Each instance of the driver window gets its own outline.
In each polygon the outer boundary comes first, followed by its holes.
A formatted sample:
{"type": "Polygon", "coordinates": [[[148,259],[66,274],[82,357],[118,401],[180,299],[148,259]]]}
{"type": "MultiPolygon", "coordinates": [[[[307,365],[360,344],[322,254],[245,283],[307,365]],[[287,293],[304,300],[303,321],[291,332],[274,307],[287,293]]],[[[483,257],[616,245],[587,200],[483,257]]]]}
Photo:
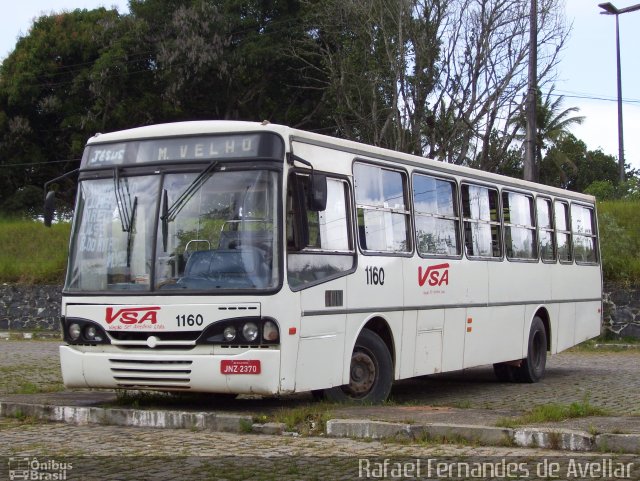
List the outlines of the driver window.
{"type": "Polygon", "coordinates": [[[309,176],[297,173],[290,176],[287,200],[287,222],[288,274],[290,287],[295,290],[336,278],[349,272],[354,267],[354,252],[350,233],[349,210],[349,186],[345,180],[327,177],[327,205],[325,210],[316,212],[308,209],[309,176]]]}

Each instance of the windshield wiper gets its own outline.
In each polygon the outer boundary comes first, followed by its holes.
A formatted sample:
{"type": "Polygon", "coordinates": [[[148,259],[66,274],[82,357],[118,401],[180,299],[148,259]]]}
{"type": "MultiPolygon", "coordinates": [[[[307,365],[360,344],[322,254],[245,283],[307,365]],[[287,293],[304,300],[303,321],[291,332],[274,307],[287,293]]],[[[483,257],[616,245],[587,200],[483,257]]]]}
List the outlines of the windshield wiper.
{"type": "Polygon", "coordinates": [[[114,187],[116,198],[116,202],[123,232],[127,232],[127,267],[130,267],[132,248],[132,243],[134,231],[133,225],[137,208],[137,196],[134,196],[132,202],[128,182],[125,183],[126,189],[126,198],[121,183],[118,167],[114,167],[114,187]]]}
{"type": "Polygon", "coordinates": [[[117,208],[121,222],[123,232],[130,232],[132,226],[133,206],[135,203],[135,197],[132,203],[128,183],[126,183],[126,200],[121,184],[118,167],[114,167],[114,188],[116,199],[117,208]]]}
{"type": "Polygon", "coordinates": [[[167,239],[168,235],[168,223],[174,221],[177,216],[193,196],[208,179],[217,165],[219,161],[213,161],[205,167],[192,182],[182,193],[170,207],[168,205],[167,191],[164,189],[163,198],[162,213],[160,218],[162,223],[163,250],[166,252],[167,239]]]}
{"type": "Polygon", "coordinates": [[[137,209],[137,196],[134,196],[132,209],[131,210],[131,215],[129,224],[129,229],[127,232],[127,267],[130,267],[131,261],[132,244],[134,228],[133,230],[133,222],[135,221],[135,217],[137,209]]]}

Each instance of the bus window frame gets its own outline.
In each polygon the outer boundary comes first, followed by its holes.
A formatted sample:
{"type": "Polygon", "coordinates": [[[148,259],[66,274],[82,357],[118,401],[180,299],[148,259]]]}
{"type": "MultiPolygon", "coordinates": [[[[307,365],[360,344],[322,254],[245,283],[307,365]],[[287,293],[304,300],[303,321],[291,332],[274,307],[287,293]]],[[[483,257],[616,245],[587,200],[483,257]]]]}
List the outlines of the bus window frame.
{"type": "Polygon", "coordinates": [[[589,266],[600,265],[601,261],[600,256],[598,225],[596,215],[596,209],[595,205],[592,206],[584,203],[572,201],[571,200],[569,208],[571,235],[572,260],[576,265],[589,266]],[[591,212],[591,220],[593,233],[588,235],[586,234],[577,234],[583,237],[593,238],[593,248],[595,260],[594,262],[579,262],[575,257],[574,240],[576,235],[573,231],[573,216],[571,210],[574,205],[581,207],[591,212]]]}
{"type": "Polygon", "coordinates": [[[456,178],[435,174],[431,172],[419,169],[416,169],[411,172],[410,179],[410,207],[412,214],[413,236],[413,242],[415,247],[415,251],[418,257],[426,259],[463,259],[465,252],[463,230],[463,219],[461,207],[461,193],[460,184],[456,178]],[[444,219],[457,221],[458,230],[457,237],[458,246],[460,247],[460,254],[456,255],[442,255],[421,253],[418,248],[418,243],[417,234],[418,236],[416,217],[418,213],[415,206],[413,193],[414,179],[415,175],[420,175],[447,182],[449,182],[454,185],[455,216],[442,216],[430,214],[419,214],[444,219]]]}
{"type": "MultiPolygon", "coordinates": [[[[502,211],[502,207],[501,186],[477,181],[473,180],[469,180],[465,177],[460,183],[459,193],[460,199],[461,234],[462,238],[464,257],[469,260],[476,261],[504,262],[505,258],[504,237],[504,231],[502,211]],[[464,224],[466,220],[464,213],[462,192],[465,185],[480,187],[497,191],[497,204],[496,208],[498,213],[498,221],[481,221],[481,223],[488,225],[497,225],[500,230],[498,238],[500,243],[500,256],[470,256],[467,251],[466,246],[466,242],[464,230],[464,224]]],[[[477,220],[473,219],[468,222],[477,222],[477,220]]]]}
{"type": "Polygon", "coordinates": [[[412,205],[410,191],[410,177],[409,172],[406,168],[399,166],[389,166],[388,164],[373,161],[359,157],[357,157],[352,160],[351,171],[353,186],[352,192],[353,198],[353,208],[355,236],[359,253],[365,256],[375,256],[402,257],[411,258],[414,254],[414,238],[415,227],[413,224],[412,205]],[[356,197],[356,177],[354,171],[355,164],[362,164],[400,173],[403,178],[403,190],[405,205],[405,212],[398,211],[393,212],[396,209],[371,209],[373,206],[364,207],[373,210],[382,210],[405,215],[407,219],[407,238],[408,247],[406,251],[400,251],[372,250],[363,248],[360,240],[358,220],[358,203],[356,197]]]}
{"type": "Polygon", "coordinates": [[[574,264],[573,243],[573,235],[571,229],[572,222],[570,206],[571,202],[562,198],[553,198],[554,227],[556,235],[556,256],[559,263],[565,265],[570,265],[574,264]],[[570,260],[564,260],[560,258],[560,254],[557,234],[564,234],[569,236],[569,252],[570,260]],[[566,209],[565,214],[568,230],[559,230],[557,226],[557,219],[555,207],[556,203],[565,205],[566,209]]]}
{"type": "MultiPolygon", "coordinates": [[[[345,202],[347,229],[349,240],[350,250],[330,250],[305,246],[298,250],[289,247],[287,235],[287,223],[288,217],[286,197],[282,208],[286,210],[283,215],[283,227],[280,231],[283,237],[283,258],[287,258],[286,265],[283,269],[287,285],[292,292],[297,292],[353,274],[358,268],[358,254],[355,245],[354,218],[355,212],[353,198],[355,190],[350,181],[349,177],[341,174],[315,170],[315,173],[326,175],[328,180],[333,179],[343,182],[346,187],[345,196],[345,202]],[[314,256],[331,255],[352,257],[352,264],[351,268],[315,281],[296,286],[292,286],[289,281],[288,260],[288,255],[310,255],[314,256]]],[[[282,187],[288,198],[291,177],[299,174],[310,175],[310,170],[302,168],[291,168],[286,175],[287,182],[282,187]]],[[[296,216],[293,221],[297,224],[296,229],[300,229],[306,222],[296,216]]]]}
{"type": "Polygon", "coordinates": [[[536,199],[535,192],[532,191],[528,192],[507,188],[500,189],[501,214],[501,218],[503,230],[503,243],[504,257],[508,262],[521,263],[519,262],[530,263],[538,263],[540,259],[540,255],[538,231],[538,223],[536,205],[536,199]],[[531,199],[532,220],[535,224],[532,226],[526,226],[505,221],[504,212],[504,194],[510,194],[510,193],[524,196],[531,199]],[[506,231],[507,227],[524,228],[533,232],[534,240],[535,256],[528,258],[509,257],[507,253],[506,236],[506,231]]]}
{"type": "Polygon", "coordinates": [[[558,254],[556,233],[555,224],[555,219],[554,200],[549,196],[540,194],[536,194],[535,199],[535,210],[538,235],[538,254],[541,262],[547,264],[556,264],[558,261],[558,254]],[[540,231],[551,232],[553,243],[553,259],[543,259],[540,247],[540,231]],[[538,216],[538,212],[537,205],[538,199],[549,201],[550,213],[550,228],[541,228],[538,216]]]}

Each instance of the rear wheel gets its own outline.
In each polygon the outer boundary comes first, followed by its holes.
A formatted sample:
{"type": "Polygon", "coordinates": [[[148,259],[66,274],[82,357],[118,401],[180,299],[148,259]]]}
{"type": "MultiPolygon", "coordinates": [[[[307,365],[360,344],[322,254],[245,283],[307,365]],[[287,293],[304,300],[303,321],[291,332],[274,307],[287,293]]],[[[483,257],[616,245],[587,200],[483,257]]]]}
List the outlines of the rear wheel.
{"type": "Polygon", "coordinates": [[[520,367],[516,368],[517,379],[522,382],[531,383],[537,382],[543,378],[545,373],[547,353],[547,336],[544,324],[540,318],[536,316],[533,320],[531,325],[528,343],[528,349],[527,356],[522,362],[520,367]]]}
{"type": "Polygon", "coordinates": [[[328,389],[324,391],[325,399],[335,402],[381,403],[388,398],[393,380],[393,364],[388,348],[379,336],[372,331],[365,329],[361,333],[357,340],[351,357],[350,372],[350,380],[349,384],[328,389]]]}

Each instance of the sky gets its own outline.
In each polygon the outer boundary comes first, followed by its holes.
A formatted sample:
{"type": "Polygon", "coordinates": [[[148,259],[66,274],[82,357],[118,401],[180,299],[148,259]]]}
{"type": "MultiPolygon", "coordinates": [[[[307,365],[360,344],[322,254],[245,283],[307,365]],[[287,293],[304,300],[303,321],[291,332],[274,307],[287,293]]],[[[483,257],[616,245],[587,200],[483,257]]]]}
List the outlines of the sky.
{"type": "MultiPolygon", "coordinates": [[[[605,0],[565,0],[566,18],[572,29],[556,73],[557,77],[554,92],[565,97],[563,107],[579,107],[579,115],[586,117],[583,124],[572,129],[575,136],[584,141],[591,150],[601,148],[604,152],[617,158],[618,152],[615,16],[601,15],[598,4],[605,0]]],[[[620,33],[625,161],[640,170],[640,58],[636,50],[640,43],[640,10],[620,15],[620,33]]],[[[5,58],[14,48],[18,37],[27,35],[34,19],[44,14],[79,8],[115,7],[122,13],[128,13],[128,0],[22,0],[6,9],[0,17],[0,60],[5,58]]],[[[640,0],[611,0],[618,9],[638,4],[640,0]]]]}

